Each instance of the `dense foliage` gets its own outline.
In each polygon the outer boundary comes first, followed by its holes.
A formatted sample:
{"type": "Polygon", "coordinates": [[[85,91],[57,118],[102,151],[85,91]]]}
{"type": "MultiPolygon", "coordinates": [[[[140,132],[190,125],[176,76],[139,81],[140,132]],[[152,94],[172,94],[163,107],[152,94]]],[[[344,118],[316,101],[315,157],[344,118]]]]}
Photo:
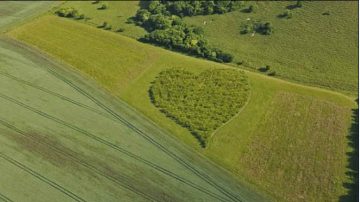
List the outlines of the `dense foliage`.
{"type": "Polygon", "coordinates": [[[273,33],[273,28],[271,23],[267,22],[263,23],[265,22],[254,21],[256,22],[248,21],[250,22],[245,23],[241,26],[241,30],[240,32],[241,34],[254,33],[258,33],[264,35],[269,35],[273,33]]]}
{"type": "Polygon", "coordinates": [[[237,113],[246,102],[249,92],[248,80],[244,72],[236,70],[224,69],[217,69],[205,71],[197,75],[187,71],[179,69],[170,69],[162,71],[152,85],[149,90],[150,97],[155,106],[159,108],[167,116],[171,118],[184,127],[188,128],[191,132],[199,141],[204,148],[210,135],[220,126],[226,122],[237,113]]]}
{"type": "Polygon", "coordinates": [[[216,13],[221,11],[226,12],[233,10],[235,3],[232,1],[220,1],[218,2],[210,1],[152,1],[147,3],[144,9],[138,10],[134,19],[137,24],[145,28],[149,33],[145,35],[142,41],[153,43],[161,46],[208,59],[219,62],[231,62],[233,58],[232,54],[226,53],[218,49],[210,47],[204,37],[202,28],[193,26],[186,25],[180,16],[189,15],[188,9],[195,11],[191,15],[212,13],[216,13]],[[204,5],[212,5],[207,9],[204,5]]]}
{"type": "Polygon", "coordinates": [[[56,14],[61,17],[75,18],[75,17],[79,16],[79,12],[75,9],[71,7],[69,8],[61,8],[55,11],[55,15],[56,14]]]}
{"type": "Polygon", "coordinates": [[[180,16],[186,16],[203,15],[216,14],[220,14],[232,11],[238,8],[243,4],[239,1],[231,1],[227,0],[221,1],[215,1],[211,0],[205,1],[176,1],[162,0],[159,2],[154,0],[149,6],[150,12],[159,12],[166,11],[172,14],[180,16]]]}

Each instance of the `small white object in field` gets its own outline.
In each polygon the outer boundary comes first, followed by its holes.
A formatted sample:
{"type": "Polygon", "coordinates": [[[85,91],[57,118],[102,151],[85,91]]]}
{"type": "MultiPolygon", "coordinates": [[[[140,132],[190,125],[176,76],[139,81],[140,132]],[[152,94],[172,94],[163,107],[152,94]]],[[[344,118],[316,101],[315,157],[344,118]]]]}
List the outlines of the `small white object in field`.
{"type": "Polygon", "coordinates": [[[251,36],[252,38],[255,34],[255,33],[254,31],[251,36]]]}
{"type": "Polygon", "coordinates": [[[245,19],[249,21],[251,19],[249,18],[245,19]]]}
{"type": "Polygon", "coordinates": [[[202,23],[205,25],[208,23],[205,21],[202,23]]]}

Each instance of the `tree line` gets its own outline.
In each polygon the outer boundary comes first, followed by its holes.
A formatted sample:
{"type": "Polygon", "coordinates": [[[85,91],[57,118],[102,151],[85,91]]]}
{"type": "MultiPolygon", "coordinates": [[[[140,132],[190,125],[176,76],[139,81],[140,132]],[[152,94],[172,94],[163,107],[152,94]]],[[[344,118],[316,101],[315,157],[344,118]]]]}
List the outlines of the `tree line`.
{"type": "Polygon", "coordinates": [[[217,48],[210,47],[207,41],[204,37],[204,33],[202,28],[185,24],[182,18],[184,16],[202,15],[204,14],[223,13],[233,11],[238,3],[234,1],[169,1],[163,0],[161,1],[152,1],[146,2],[142,9],[139,9],[133,19],[137,25],[141,26],[146,29],[149,33],[144,36],[140,41],[156,44],[172,50],[174,50],[201,57],[218,62],[231,62],[234,56],[217,48]]]}

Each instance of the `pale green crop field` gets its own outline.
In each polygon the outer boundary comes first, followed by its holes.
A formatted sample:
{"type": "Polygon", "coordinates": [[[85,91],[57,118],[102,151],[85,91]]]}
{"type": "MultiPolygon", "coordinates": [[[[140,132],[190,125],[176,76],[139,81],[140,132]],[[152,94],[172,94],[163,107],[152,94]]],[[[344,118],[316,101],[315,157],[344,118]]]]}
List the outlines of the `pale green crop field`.
{"type": "Polygon", "coordinates": [[[18,1],[2,1],[0,5],[0,31],[4,32],[6,30],[11,28],[12,27],[30,19],[40,13],[43,12],[47,11],[52,5],[58,4],[57,2],[45,1],[34,2],[18,1]]]}
{"type": "Polygon", "coordinates": [[[233,54],[234,64],[243,60],[245,65],[239,66],[253,71],[270,64],[271,69],[276,71],[276,76],[288,80],[309,85],[322,87],[353,95],[357,95],[358,71],[358,13],[358,5],[356,1],[323,1],[303,2],[303,7],[291,10],[293,17],[289,19],[279,18],[278,15],[284,13],[287,7],[295,4],[296,2],[287,1],[269,2],[245,2],[245,8],[249,5],[255,4],[259,7],[252,13],[245,13],[241,10],[219,15],[185,17],[185,23],[197,25],[204,28],[205,36],[212,45],[233,54]],[[249,20],[269,22],[273,25],[273,34],[266,36],[258,34],[251,34],[244,35],[240,34],[242,24],[249,20]],[[331,15],[322,15],[328,11],[331,15]]]}
{"type": "Polygon", "coordinates": [[[232,68],[225,65],[189,57],[145,44],[109,31],[101,30],[70,20],[53,16],[45,16],[12,31],[8,35],[38,49],[60,61],[71,65],[74,70],[88,80],[92,79],[114,96],[122,99],[142,113],[179,140],[189,145],[219,165],[225,168],[238,178],[240,182],[249,183],[261,192],[266,192],[277,200],[284,201],[291,199],[295,201],[302,201],[335,200],[348,195],[349,188],[344,187],[342,183],[353,183],[346,172],[352,170],[348,167],[350,157],[346,155],[352,149],[347,138],[350,132],[352,113],[352,109],[356,107],[356,103],[350,98],[341,94],[317,88],[302,86],[255,73],[246,72],[250,80],[251,92],[250,100],[244,109],[230,122],[218,130],[210,141],[208,148],[202,149],[188,131],[163,115],[150,101],[148,94],[148,90],[151,83],[162,70],[170,68],[184,68],[189,71],[197,73],[210,68],[232,68]],[[274,152],[278,155],[272,159],[263,159],[262,155],[274,152]],[[253,177],[256,172],[267,177],[253,177]],[[253,166],[255,161],[259,162],[259,169],[253,166]],[[328,138],[331,133],[332,141],[323,141],[328,138]],[[304,145],[312,145],[309,147],[303,152],[304,145]],[[270,175],[281,176],[274,180],[270,175]],[[317,177],[312,173],[323,173],[317,177]],[[306,163],[306,166],[299,166],[299,163],[306,163]],[[302,189],[305,185],[310,190],[302,189]],[[285,103],[290,106],[282,107],[285,103]],[[253,164],[247,162],[254,160],[253,164]],[[333,118],[330,114],[336,114],[333,118]],[[277,141],[265,141],[269,139],[277,141]]]}

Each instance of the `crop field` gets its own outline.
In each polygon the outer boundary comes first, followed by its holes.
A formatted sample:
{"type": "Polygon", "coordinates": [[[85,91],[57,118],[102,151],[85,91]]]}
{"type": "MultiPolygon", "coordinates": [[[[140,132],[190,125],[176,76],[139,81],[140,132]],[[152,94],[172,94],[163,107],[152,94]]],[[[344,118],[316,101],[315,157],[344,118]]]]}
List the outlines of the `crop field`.
{"type": "Polygon", "coordinates": [[[234,65],[239,66],[235,63],[241,63],[240,67],[255,71],[260,68],[268,65],[276,72],[276,76],[284,79],[306,84],[328,88],[351,95],[357,95],[358,71],[358,63],[357,59],[358,51],[358,19],[357,15],[358,5],[356,1],[324,1],[304,2],[301,8],[291,9],[296,2],[287,1],[273,2],[263,2],[246,2],[243,9],[220,15],[214,15],[186,17],[184,22],[202,27],[210,44],[234,55],[234,65]],[[240,34],[241,27],[249,21],[271,22],[273,29],[273,33],[269,35],[253,34],[240,34]],[[290,6],[292,18],[288,19],[279,17],[290,6]],[[250,5],[257,5],[254,12],[248,13],[244,11],[250,5]]]}
{"type": "Polygon", "coordinates": [[[119,103],[105,96],[94,86],[89,86],[70,73],[62,70],[43,58],[4,39],[1,43],[1,89],[0,94],[2,115],[0,119],[1,131],[0,141],[3,146],[0,154],[2,167],[1,168],[2,178],[0,185],[1,193],[12,200],[24,200],[28,195],[37,201],[45,200],[51,196],[60,201],[74,200],[78,201],[99,200],[113,201],[120,198],[124,200],[184,200],[240,200],[240,197],[260,197],[234,183],[225,173],[207,162],[171,139],[144,118],[135,114],[127,105],[119,103]],[[22,195],[17,193],[19,184],[24,187],[22,195]],[[14,172],[24,177],[19,182],[14,172]],[[38,189],[45,195],[39,195],[38,189]],[[33,183],[41,185],[35,187],[33,183]]]}
{"type": "MultiPolygon", "coordinates": [[[[348,137],[350,133],[352,109],[356,108],[356,104],[351,98],[335,92],[291,83],[252,72],[247,72],[251,94],[245,107],[225,125],[219,128],[210,140],[207,149],[202,149],[189,131],[168,118],[155,107],[149,98],[149,88],[160,72],[172,68],[184,69],[193,73],[200,73],[206,70],[233,68],[229,66],[186,56],[136,41],[115,33],[91,27],[73,20],[51,16],[44,16],[11,31],[7,35],[38,49],[62,63],[69,65],[81,78],[95,83],[103,87],[112,95],[125,101],[152,121],[167,131],[167,135],[182,141],[217,164],[225,168],[235,176],[240,184],[248,184],[260,193],[265,192],[276,200],[315,201],[322,200],[329,201],[347,197],[352,190],[343,184],[352,183],[352,179],[347,173],[354,171],[348,165],[352,157],[348,156],[347,152],[352,152],[348,137]],[[269,154],[275,152],[277,157],[261,158],[265,154],[269,154]],[[306,151],[302,149],[305,145],[315,145],[306,151]],[[330,137],[332,141],[325,141],[330,137]]],[[[144,154],[156,158],[154,154],[141,148],[144,154]]],[[[147,126],[151,123],[135,122],[147,126]]],[[[126,138],[125,145],[131,142],[126,138]]],[[[96,128],[93,124],[89,128],[96,128]]],[[[136,116],[130,113],[129,117],[136,116]]]]}
{"type": "Polygon", "coordinates": [[[23,22],[30,19],[32,17],[38,13],[43,11],[43,12],[50,8],[51,5],[55,3],[51,2],[47,2],[43,1],[37,2],[32,2],[32,3],[21,1],[2,1],[0,5],[0,31],[3,31],[10,28],[10,27],[23,22]]]}

